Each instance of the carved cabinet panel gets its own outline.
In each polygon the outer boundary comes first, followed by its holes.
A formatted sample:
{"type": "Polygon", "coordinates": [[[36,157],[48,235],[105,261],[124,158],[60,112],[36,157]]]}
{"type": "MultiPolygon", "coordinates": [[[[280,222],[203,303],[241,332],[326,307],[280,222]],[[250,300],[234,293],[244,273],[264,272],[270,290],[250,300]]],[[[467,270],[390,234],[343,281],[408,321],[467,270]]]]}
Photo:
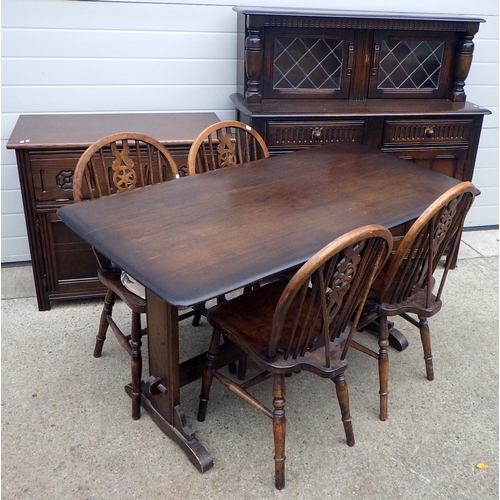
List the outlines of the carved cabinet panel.
{"type": "Polygon", "coordinates": [[[273,121],[267,122],[267,142],[268,146],[282,147],[295,146],[308,146],[334,143],[337,142],[362,142],[363,138],[364,120],[312,121],[273,121]]]}

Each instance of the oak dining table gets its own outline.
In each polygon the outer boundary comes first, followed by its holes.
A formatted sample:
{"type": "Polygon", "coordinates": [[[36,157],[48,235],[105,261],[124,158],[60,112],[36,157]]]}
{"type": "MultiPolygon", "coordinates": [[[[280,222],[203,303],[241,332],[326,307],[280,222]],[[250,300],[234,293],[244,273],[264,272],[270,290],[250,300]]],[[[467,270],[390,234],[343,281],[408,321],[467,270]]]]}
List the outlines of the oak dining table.
{"type": "Polygon", "coordinates": [[[178,308],[199,303],[278,273],[304,262],[329,242],[350,230],[373,223],[393,228],[415,219],[439,196],[460,181],[416,164],[356,143],[338,143],[303,150],[223,169],[66,206],[58,210],[59,217],[77,234],[146,287],[149,369],[149,379],[143,383],[142,404],[162,431],[182,448],[201,473],[213,467],[212,457],[189,426],[181,405],[180,387],[200,377],[204,353],[180,364],[178,308]]]}

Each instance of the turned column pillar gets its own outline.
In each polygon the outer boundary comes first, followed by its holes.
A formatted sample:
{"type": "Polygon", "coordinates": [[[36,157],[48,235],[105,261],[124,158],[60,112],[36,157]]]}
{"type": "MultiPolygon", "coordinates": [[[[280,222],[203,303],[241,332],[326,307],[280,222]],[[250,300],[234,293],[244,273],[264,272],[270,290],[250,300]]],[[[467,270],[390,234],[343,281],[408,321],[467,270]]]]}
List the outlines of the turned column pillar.
{"type": "Polygon", "coordinates": [[[472,62],[474,47],[473,38],[475,34],[466,33],[463,38],[459,41],[456,53],[454,78],[453,87],[449,95],[449,99],[454,102],[466,102],[466,95],[464,89],[465,85],[465,81],[469,73],[472,62]]]}
{"type": "Polygon", "coordinates": [[[248,34],[245,43],[245,59],[246,85],[245,98],[247,103],[260,103],[262,100],[262,82],[263,60],[263,41],[261,37],[261,31],[258,29],[248,28],[248,34]]]}

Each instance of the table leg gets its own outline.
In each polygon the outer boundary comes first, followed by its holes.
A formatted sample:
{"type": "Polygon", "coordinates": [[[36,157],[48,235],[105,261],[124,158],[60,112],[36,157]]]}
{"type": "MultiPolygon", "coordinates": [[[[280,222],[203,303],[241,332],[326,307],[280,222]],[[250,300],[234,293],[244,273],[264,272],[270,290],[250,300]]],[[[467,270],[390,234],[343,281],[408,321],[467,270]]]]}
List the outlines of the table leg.
{"type": "Polygon", "coordinates": [[[399,330],[395,328],[393,323],[389,322],[389,345],[399,351],[402,351],[407,348],[409,344],[408,340],[399,330]]]}
{"type": "MultiPolygon", "coordinates": [[[[403,351],[408,347],[409,343],[407,338],[398,330],[394,326],[394,322],[388,321],[388,328],[389,336],[388,334],[389,345],[395,349],[399,351],[403,351]]],[[[363,328],[368,330],[378,337],[380,327],[378,318],[377,318],[363,328]]]]}
{"type": "Polygon", "coordinates": [[[200,472],[204,472],[213,466],[213,461],[205,448],[197,439],[187,424],[185,416],[180,404],[179,344],[178,314],[177,308],[167,303],[150,291],[146,290],[148,342],[150,379],[143,387],[142,398],[142,405],[162,431],[182,448],[190,460],[200,472]]]}

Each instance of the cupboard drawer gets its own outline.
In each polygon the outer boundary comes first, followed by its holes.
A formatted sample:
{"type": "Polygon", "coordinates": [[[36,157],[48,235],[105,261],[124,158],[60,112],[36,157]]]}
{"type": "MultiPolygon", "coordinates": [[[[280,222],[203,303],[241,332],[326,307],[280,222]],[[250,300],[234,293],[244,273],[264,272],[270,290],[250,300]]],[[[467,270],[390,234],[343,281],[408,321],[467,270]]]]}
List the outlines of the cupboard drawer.
{"type": "Polygon", "coordinates": [[[413,119],[409,120],[385,120],[383,139],[383,145],[386,146],[402,144],[406,145],[415,144],[437,144],[444,143],[460,144],[467,145],[473,128],[473,121],[465,119],[463,120],[452,119],[454,120],[438,119],[434,120],[413,119]]]}
{"type": "Polygon", "coordinates": [[[307,146],[327,144],[339,142],[362,142],[363,138],[364,124],[364,120],[351,120],[347,121],[295,121],[291,122],[287,121],[276,121],[268,122],[267,127],[266,141],[269,146],[307,146]]]}
{"type": "Polygon", "coordinates": [[[30,162],[35,200],[38,202],[51,201],[55,201],[66,202],[73,199],[72,187],[73,177],[73,173],[77,163],[84,150],[79,151],[77,150],[69,151],[36,151],[30,152],[30,162]]]}
{"type": "MultiPolygon", "coordinates": [[[[73,194],[72,190],[74,170],[77,164],[79,159],[85,150],[73,150],[57,151],[53,150],[41,151],[34,151],[30,152],[30,163],[35,201],[39,202],[67,202],[73,200],[73,194]]],[[[187,164],[187,158],[190,144],[168,148],[174,159],[179,169],[187,164]]]]}

